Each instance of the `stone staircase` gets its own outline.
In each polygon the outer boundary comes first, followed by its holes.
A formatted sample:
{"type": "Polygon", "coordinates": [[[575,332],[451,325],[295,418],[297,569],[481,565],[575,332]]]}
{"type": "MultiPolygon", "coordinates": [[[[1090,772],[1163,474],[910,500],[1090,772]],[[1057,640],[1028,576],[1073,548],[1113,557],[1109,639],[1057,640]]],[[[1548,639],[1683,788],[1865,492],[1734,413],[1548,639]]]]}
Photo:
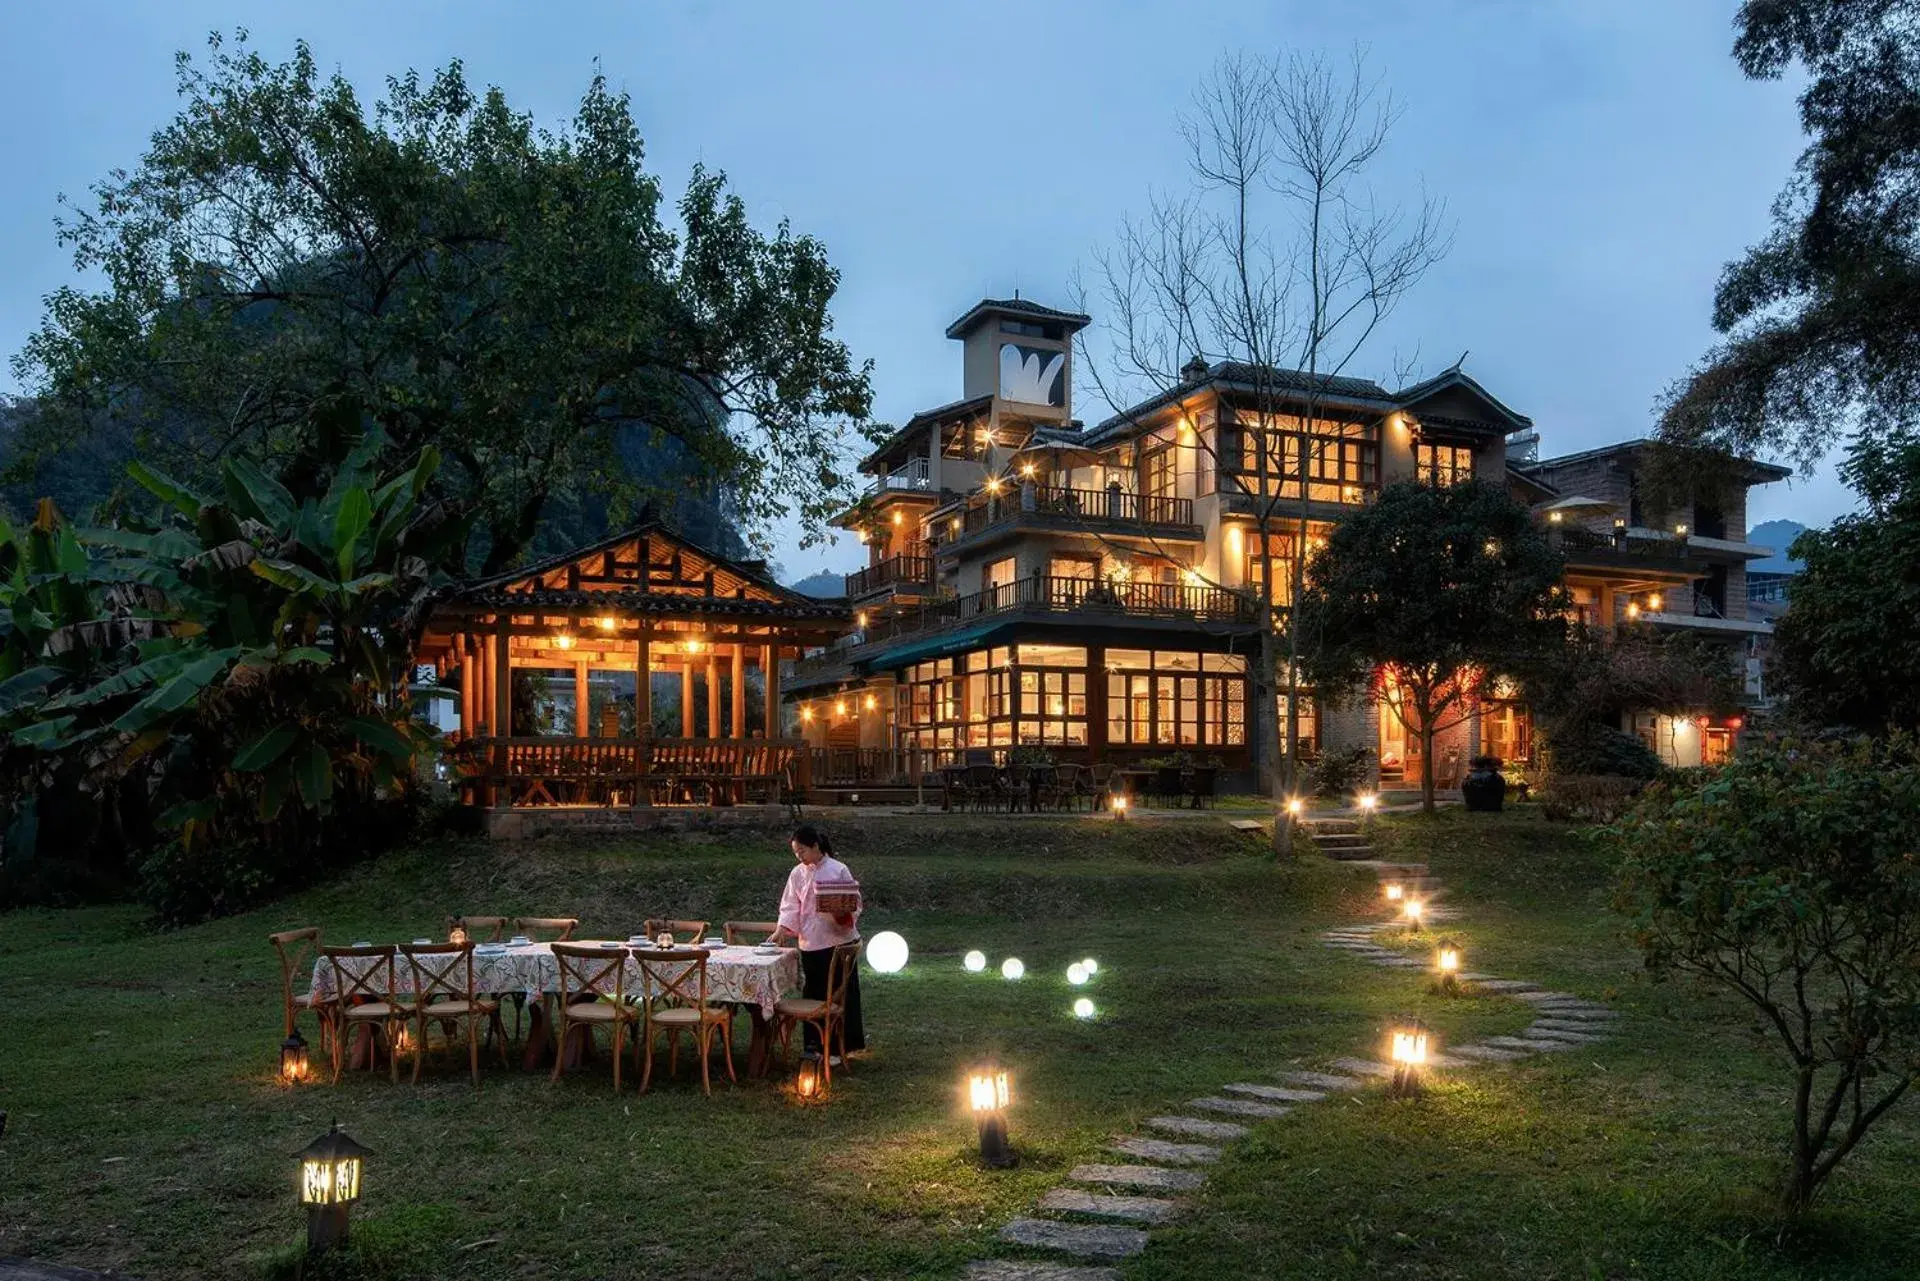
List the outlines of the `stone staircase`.
{"type": "Polygon", "coordinates": [[[1346,861],[1372,859],[1373,852],[1369,837],[1362,829],[1358,820],[1346,818],[1309,818],[1301,819],[1302,825],[1318,851],[1330,858],[1346,861]]]}

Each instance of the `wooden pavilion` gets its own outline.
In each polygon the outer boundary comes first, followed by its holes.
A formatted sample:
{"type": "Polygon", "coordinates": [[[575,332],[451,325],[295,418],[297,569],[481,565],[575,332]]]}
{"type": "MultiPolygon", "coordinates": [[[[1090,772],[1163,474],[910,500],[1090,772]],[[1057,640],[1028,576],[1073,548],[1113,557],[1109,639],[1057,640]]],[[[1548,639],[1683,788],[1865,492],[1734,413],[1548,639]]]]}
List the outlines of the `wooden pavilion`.
{"type": "Polygon", "coordinates": [[[769,804],[807,785],[804,743],[782,736],[780,662],[844,634],[850,622],[844,601],[810,598],[775,583],[761,563],[732,561],[699,548],[656,522],[650,522],[519,570],[463,584],[439,599],[430,616],[419,657],[459,687],[459,725],[453,754],[465,800],[490,808],[769,804]],[[572,734],[543,733],[514,712],[514,672],[539,669],[549,683],[572,676],[572,734]],[[656,682],[671,688],[678,677],[678,735],[658,733],[655,724],[656,682]],[[600,717],[591,716],[590,686],[597,682],[603,697],[600,717]],[[750,697],[750,673],[759,674],[757,697],[750,697]]]}

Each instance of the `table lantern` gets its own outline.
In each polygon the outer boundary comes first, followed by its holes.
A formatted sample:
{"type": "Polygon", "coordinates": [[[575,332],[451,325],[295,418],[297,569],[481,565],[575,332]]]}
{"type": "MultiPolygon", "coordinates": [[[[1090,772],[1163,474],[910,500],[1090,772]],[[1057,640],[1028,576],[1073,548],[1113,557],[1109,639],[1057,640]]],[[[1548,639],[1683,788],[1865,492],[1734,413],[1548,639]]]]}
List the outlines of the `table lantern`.
{"type": "Polygon", "coordinates": [[[469,936],[462,920],[456,920],[449,931],[448,941],[453,944],[464,944],[468,942],[469,936]]]}
{"type": "Polygon", "coordinates": [[[674,940],[673,935],[669,932],[661,932],[654,940],[656,947],[663,949],[671,949],[674,945],[674,940]]]}
{"type": "Polygon", "coordinates": [[[310,1073],[309,1047],[296,1026],[281,1044],[279,1054],[279,1072],[282,1082],[288,1085],[295,1085],[308,1081],[310,1073]]]}
{"type": "Polygon", "coordinates": [[[308,1208],[307,1243],[309,1254],[318,1255],[347,1241],[351,1207],[361,1196],[363,1158],[371,1153],[335,1124],[298,1154],[300,1162],[301,1201],[308,1208]]]}
{"type": "Polygon", "coordinates": [[[1006,1113],[1010,1103],[1010,1074],[994,1060],[988,1059],[977,1064],[968,1072],[968,1090],[970,1107],[977,1125],[981,1159],[988,1168],[1008,1168],[1018,1163],[1009,1146],[1006,1113]]]}
{"type": "Polygon", "coordinates": [[[1423,1023],[1415,1021],[1408,1025],[1394,1029],[1391,1034],[1390,1057],[1393,1068],[1390,1092],[1394,1097],[1410,1097],[1420,1092],[1420,1074],[1429,1060],[1429,1031],[1423,1023]]]}

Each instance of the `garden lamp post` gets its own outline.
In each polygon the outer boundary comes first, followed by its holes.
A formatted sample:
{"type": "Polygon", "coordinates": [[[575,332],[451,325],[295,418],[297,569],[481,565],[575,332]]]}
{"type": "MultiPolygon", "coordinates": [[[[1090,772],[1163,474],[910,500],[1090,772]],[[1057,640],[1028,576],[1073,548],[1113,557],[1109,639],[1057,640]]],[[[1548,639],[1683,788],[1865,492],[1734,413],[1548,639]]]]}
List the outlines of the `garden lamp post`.
{"type": "Polygon", "coordinates": [[[1389,1092],[1392,1097],[1413,1097],[1421,1091],[1420,1075],[1429,1059],[1429,1032],[1423,1023],[1416,1020],[1408,1025],[1394,1029],[1391,1034],[1390,1055],[1393,1071],[1389,1092]]]}
{"type": "Polygon", "coordinates": [[[363,1158],[371,1153],[334,1124],[299,1153],[301,1202],[308,1208],[307,1250],[314,1257],[348,1241],[350,1208],[360,1199],[363,1158]]]}
{"type": "Polygon", "coordinates": [[[1010,1084],[1008,1071],[992,1059],[975,1064],[968,1072],[969,1103],[977,1125],[981,1159],[988,1168],[998,1169],[1014,1167],[1018,1160],[1009,1147],[1006,1112],[1010,1104],[1010,1084]]]}

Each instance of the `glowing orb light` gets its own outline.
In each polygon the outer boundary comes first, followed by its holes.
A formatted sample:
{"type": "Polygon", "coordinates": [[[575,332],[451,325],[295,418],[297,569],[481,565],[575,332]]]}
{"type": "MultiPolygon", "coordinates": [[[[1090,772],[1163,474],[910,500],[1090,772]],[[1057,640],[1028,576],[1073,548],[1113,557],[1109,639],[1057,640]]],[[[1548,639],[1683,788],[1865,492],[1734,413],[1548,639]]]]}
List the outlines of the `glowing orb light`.
{"type": "Polygon", "coordinates": [[[983,952],[976,950],[967,952],[963,960],[964,967],[968,972],[977,973],[984,971],[987,964],[987,958],[983,952]]]}
{"type": "Polygon", "coordinates": [[[1099,970],[1099,963],[1093,958],[1089,957],[1084,959],[1080,963],[1087,974],[1090,976],[1096,975],[1099,970]]]}
{"type": "Polygon", "coordinates": [[[868,941],[866,952],[867,961],[872,968],[881,973],[895,973],[903,969],[908,962],[909,950],[906,940],[898,933],[891,931],[883,931],[868,941]]]}
{"type": "Polygon", "coordinates": [[[1001,966],[1002,977],[1008,980],[1019,980],[1024,976],[1025,968],[1023,962],[1017,958],[1008,958],[1001,966]]]}
{"type": "Polygon", "coordinates": [[[1068,966],[1066,973],[1068,982],[1072,985],[1079,986],[1087,982],[1089,976],[1083,964],[1075,963],[1068,966]]]}
{"type": "Polygon", "coordinates": [[[1094,1018],[1097,1009],[1091,999],[1083,997],[1076,1000],[1072,1008],[1075,1016],[1083,1020],[1094,1018]]]}

